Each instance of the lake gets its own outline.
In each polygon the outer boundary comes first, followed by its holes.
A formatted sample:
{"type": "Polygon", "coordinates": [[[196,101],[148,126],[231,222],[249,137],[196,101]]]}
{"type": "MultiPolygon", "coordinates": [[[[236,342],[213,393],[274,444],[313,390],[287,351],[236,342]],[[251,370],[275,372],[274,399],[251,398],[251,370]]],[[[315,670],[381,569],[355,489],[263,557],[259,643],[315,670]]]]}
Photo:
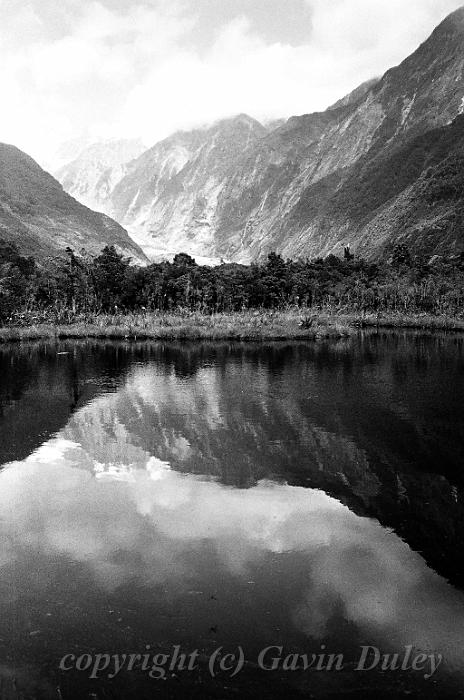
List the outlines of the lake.
{"type": "Polygon", "coordinates": [[[460,335],[423,335],[411,332],[368,332],[342,341],[289,344],[185,344],[70,342],[0,347],[0,697],[30,698],[329,698],[459,697],[464,695],[464,545],[464,338],[460,335]]]}

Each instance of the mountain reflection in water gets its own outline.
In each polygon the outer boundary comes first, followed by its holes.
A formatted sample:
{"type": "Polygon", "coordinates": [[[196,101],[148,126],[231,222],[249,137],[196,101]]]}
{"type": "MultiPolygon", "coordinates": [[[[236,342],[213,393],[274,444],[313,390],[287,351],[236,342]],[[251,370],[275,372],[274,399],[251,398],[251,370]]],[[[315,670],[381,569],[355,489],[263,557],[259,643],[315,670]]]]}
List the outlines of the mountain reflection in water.
{"type": "MultiPolygon", "coordinates": [[[[0,638],[7,640],[9,656],[37,667],[74,650],[141,650],[146,643],[212,651],[220,645],[230,648],[242,645],[251,659],[265,646],[280,644],[290,650],[318,650],[322,644],[355,660],[361,643],[396,651],[407,645],[445,655],[446,673],[463,671],[464,596],[440,575],[452,570],[449,553],[461,540],[449,536],[462,514],[460,484],[453,480],[453,463],[446,477],[410,463],[406,437],[425,428],[433,379],[440,375],[432,353],[427,353],[432,376],[423,374],[413,345],[416,399],[404,378],[402,394],[392,373],[386,385],[386,356],[372,354],[369,362],[359,360],[366,348],[344,346],[318,356],[303,346],[284,356],[237,351],[188,359],[186,371],[177,372],[168,351],[124,358],[119,376],[82,402],[78,376],[76,400],[61,429],[25,459],[6,464],[0,474],[1,571],[0,638]],[[446,536],[444,569],[427,565],[443,561],[429,535],[446,536]],[[386,428],[397,427],[398,446],[388,435],[378,440],[380,417],[386,428]],[[424,544],[424,556],[414,551],[417,540],[424,544]],[[400,522],[407,513],[413,522],[400,522]]],[[[444,401],[440,387],[435,392],[435,414],[440,421],[453,407],[453,394],[444,401]]],[[[433,450],[433,420],[422,453],[433,450]]],[[[444,361],[461,363],[453,347],[444,361]]],[[[86,375],[85,386],[96,382],[86,375]]]]}

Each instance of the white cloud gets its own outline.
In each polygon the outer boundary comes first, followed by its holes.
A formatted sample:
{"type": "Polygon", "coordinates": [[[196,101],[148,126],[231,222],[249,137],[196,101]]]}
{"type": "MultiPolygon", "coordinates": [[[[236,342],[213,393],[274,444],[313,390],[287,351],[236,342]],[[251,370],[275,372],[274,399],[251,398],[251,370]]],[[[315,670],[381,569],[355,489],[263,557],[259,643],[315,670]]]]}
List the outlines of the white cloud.
{"type": "Polygon", "coordinates": [[[241,3],[241,14],[223,24],[216,17],[212,41],[205,49],[198,40],[206,25],[196,24],[193,7],[163,0],[136,0],[129,4],[104,0],[78,3],[67,0],[58,8],[53,0],[32,0],[22,5],[16,0],[8,0],[0,30],[0,62],[4,100],[0,120],[0,140],[14,143],[46,164],[59,143],[85,133],[96,139],[108,136],[140,136],[149,144],[176,130],[245,111],[259,118],[285,116],[322,109],[368,78],[381,73],[407,56],[446,14],[460,5],[462,0],[362,0],[306,0],[312,11],[312,26],[306,44],[296,46],[286,43],[285,31],[280,42],[270,41],[263,12],[262,25],[246,13],[246,4],[241,3]]]}
{"type": "Polygon", "coordinates": [[[402,0],[383,0],[377,3],[370,0],[306,0],[313,8],[313,25],[315,42],[320,50],[333,52],[337,55],[347,55],[350,60],[355,53],[376,62],[379,67],[386,68],[385,61],[389,65],[403,58],[417,47],[446,15],[461,5],[461,0],[410,0],[406,3],[402,0]]]}

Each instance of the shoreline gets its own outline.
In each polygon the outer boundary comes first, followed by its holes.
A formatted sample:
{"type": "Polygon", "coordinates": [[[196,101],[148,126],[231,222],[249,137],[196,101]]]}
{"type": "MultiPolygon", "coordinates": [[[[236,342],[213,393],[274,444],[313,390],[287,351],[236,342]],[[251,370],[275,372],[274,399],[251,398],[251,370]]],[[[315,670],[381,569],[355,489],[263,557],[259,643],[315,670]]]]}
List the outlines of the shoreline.
{"type": "Polygon", "coordinates": [[[223,340],[234,341],[315,340],[348,338],[360,330],[368,328],[464,332],[464,319],[448,316],[436,316],[421,314],[365,314],[354,312],[339,312],[307,310],[277,311],[253,310],[244,312],[208,314],[159,312],[140,314],[99,315],[89,319],[67,323],[35,323],[19,326],[7,326],[0,329],[0,343],[19,342],[32,340],[85,339],[165,340],[208,341],[223,340]]]}

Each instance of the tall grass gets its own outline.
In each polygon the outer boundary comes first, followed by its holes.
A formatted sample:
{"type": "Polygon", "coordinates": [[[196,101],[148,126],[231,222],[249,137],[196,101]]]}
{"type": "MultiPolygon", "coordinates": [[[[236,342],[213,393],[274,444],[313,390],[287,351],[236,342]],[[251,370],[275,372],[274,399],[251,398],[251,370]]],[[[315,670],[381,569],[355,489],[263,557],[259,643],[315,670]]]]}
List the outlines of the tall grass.
{"type": "Polygon", "coordinates": [[[319,318],[314,314],[306,313],[296,309],[283,311],[268,311],[254,310],[232,313],[202,314],[198,312],[182,311],[175,313],[160,312],[99,315],[90,315],[67,324],[35,323],[9,327],[0,329],[0,341],[6,342],[44,338],[83,338],[184,340],[264,340],[311,339],[348,336],[354,330],[340,319],[319,318]]]}
{"type": "Polygon", "coordinates": [[[47,339],[86,338],[176,340],[275,340],[339,338],[350,336],[363,327],[403,328],[435,330],[464,331],[464,320],[442,315],[391,313],[363,313],[335,312],[328,310],[302,309],[295,307],[285,310],[251,310],[240,312],[205,314],[181,309],[175,313],[158,312],[103,314],[89,314],[74,317],[67,322],[44,322],[40,319],[23,317],[21,324],[0,328],[0,342],[6,342],[47,339]]]}

